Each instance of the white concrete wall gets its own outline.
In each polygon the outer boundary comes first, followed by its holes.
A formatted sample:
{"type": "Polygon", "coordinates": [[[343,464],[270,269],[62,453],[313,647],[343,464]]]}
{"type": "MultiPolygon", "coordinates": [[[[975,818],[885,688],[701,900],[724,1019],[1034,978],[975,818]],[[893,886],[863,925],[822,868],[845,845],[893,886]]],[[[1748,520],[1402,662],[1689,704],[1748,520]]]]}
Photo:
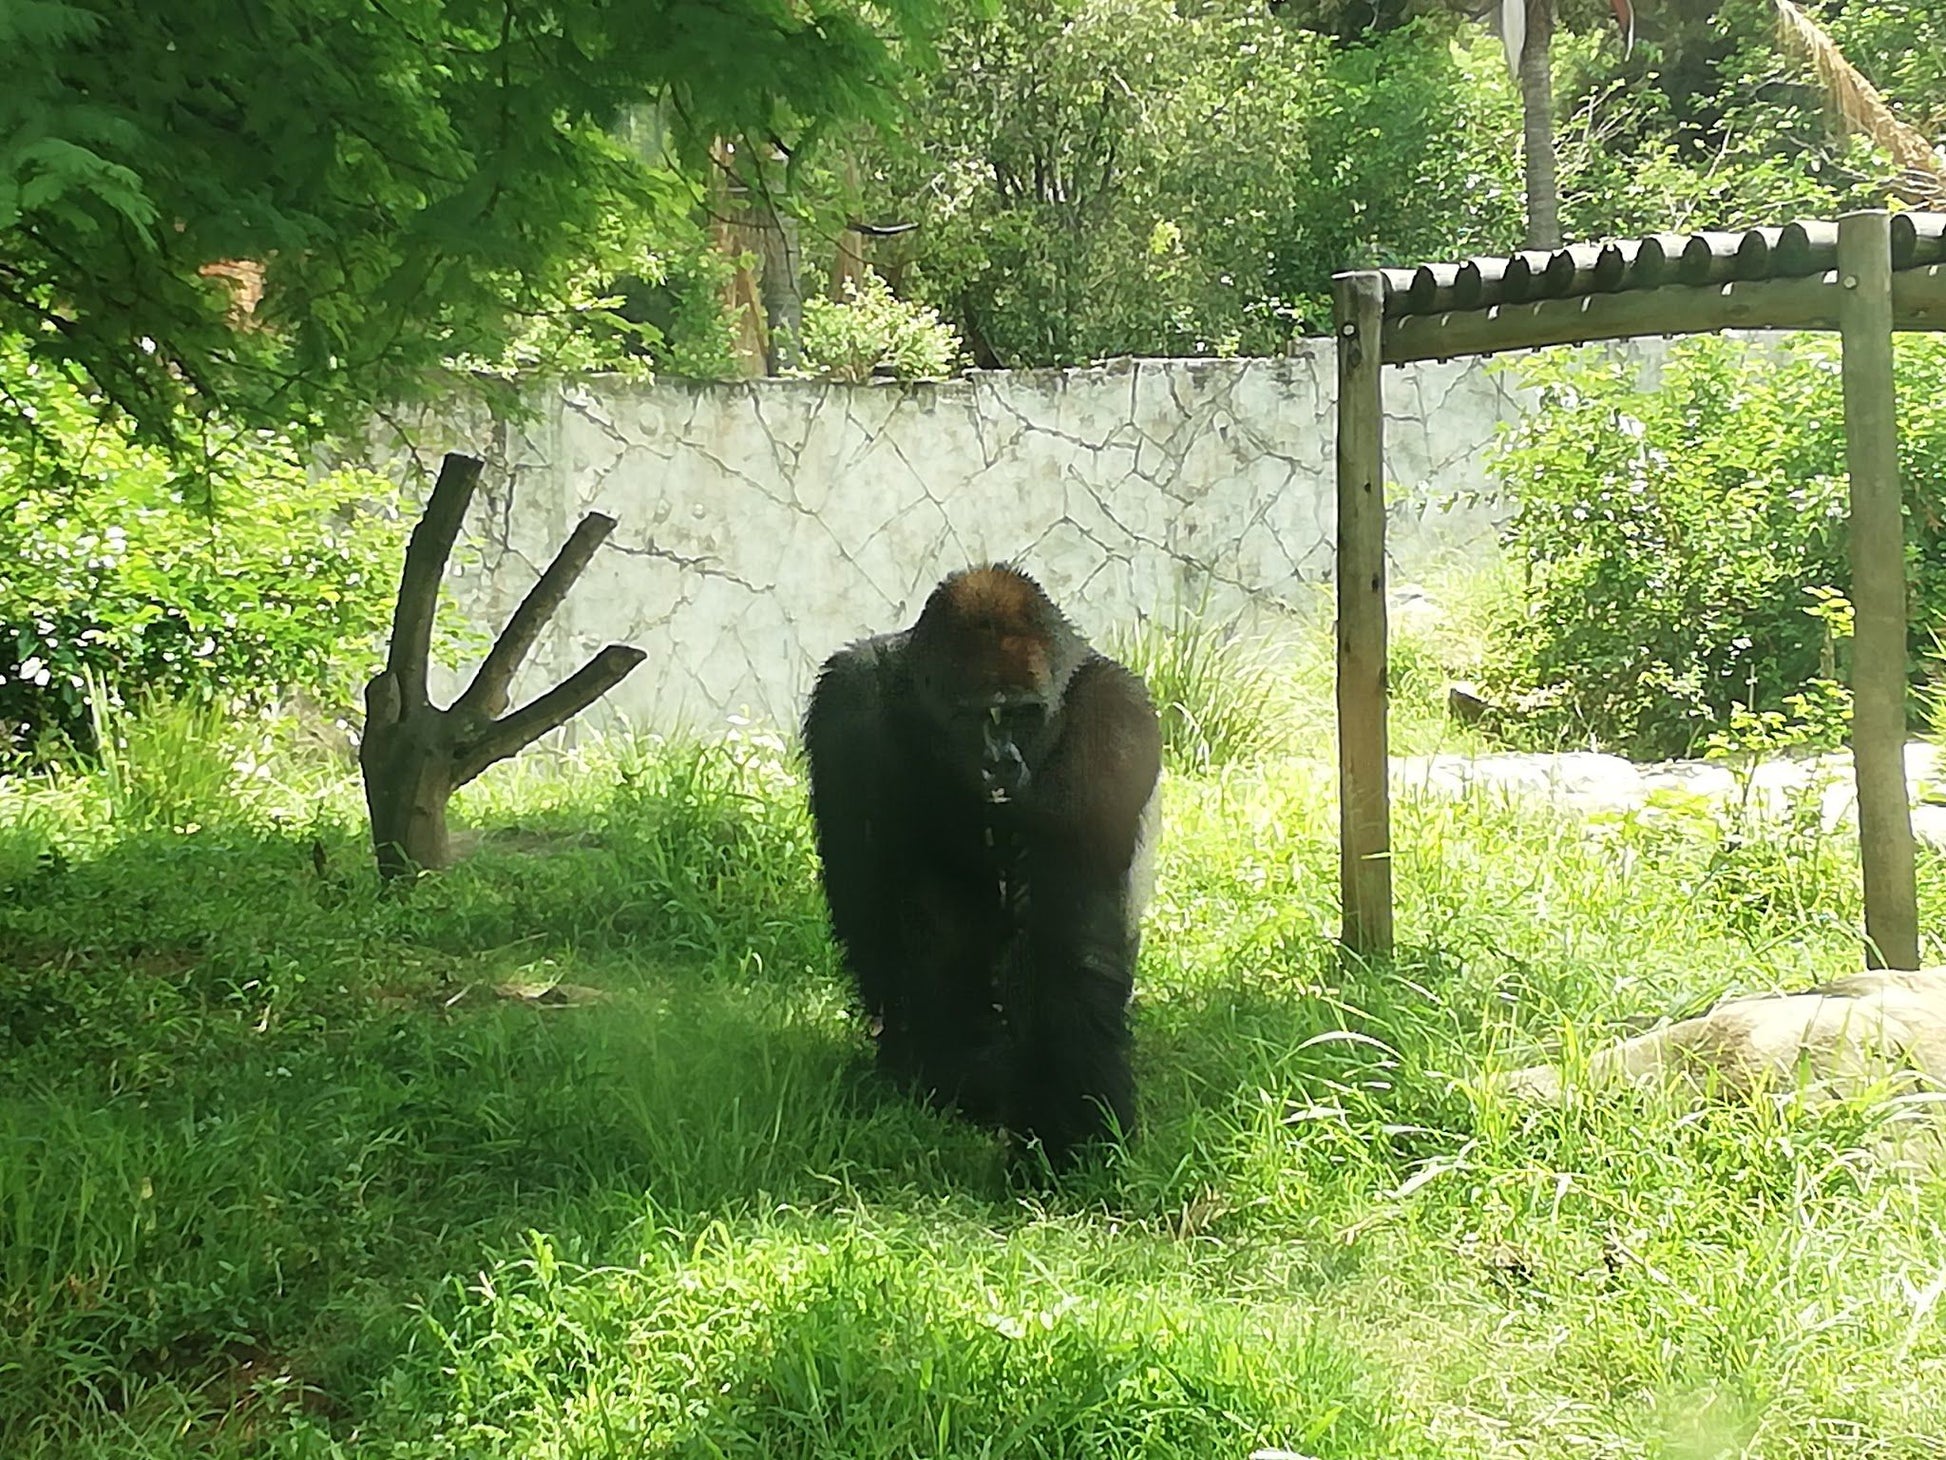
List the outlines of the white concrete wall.
{"type": "MultiPolygon", "coordinates": [[[[818,662],[853,637],[909,624],[939,576],[969,562],[1008,556],[1028,567],[1088,633],[1197,608],[1260,625],[1294,615],[1321,633],[1319,586],[1329,582],[1335,494],[1332,342],[1315,341],[1287,360],[1127,362],[1070,371],[984,372],[940,383],[847,386],[783,380],[711,385],[585,379],[535,395],[533,419],[519,426],[414,425],[408,445],[428,471],[450,447],[490,459],[451,587],[468,621],[490,638],[585,510],[600,509],[620,520],[516,687],[517,700],[542,691],[611,640],[642,646],[649,659],[586,718],[594,725],[619,713],[641,728],[706,730],[738,712],[780,726],[794,725],[818,662]]],[[[1440,562],[1491,552],[1492,510],[1451,499],[1485,489],[1483,449],[1522,404],[1494,362],[1468,361],[1385,372],[1394,582],[1407,582],[1440,562]]]]}

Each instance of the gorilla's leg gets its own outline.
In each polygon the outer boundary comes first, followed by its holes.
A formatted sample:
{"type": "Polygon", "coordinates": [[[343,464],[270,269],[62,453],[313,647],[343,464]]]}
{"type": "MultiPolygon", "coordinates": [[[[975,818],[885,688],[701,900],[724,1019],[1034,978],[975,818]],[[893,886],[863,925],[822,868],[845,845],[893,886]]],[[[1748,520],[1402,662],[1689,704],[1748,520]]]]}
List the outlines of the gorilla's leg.
{"type": "Polygon", "coordinates": [[[986,908],[970,905],[964,891],[927,879],[906,911],[905,933],[906,971],[878,1038],[878,1062],[887,1075],[918,1086],[936,1106],[956,1108],[973,1120],[994,1124],[1002,1117],[1008,1068],[1005,1023],[996,1005],[998,996],[993,973],[1000,934],[986,908]]]}
{"type": "Polygon", "coordinates": [[[1072,886],[1040,892],[1042,912],[1036,919],[1027,976],[1018,999],[1008,1126],[1020,1135],[1038,1138],[1049,1163],[1058,1167],[1080,1146],[1099,1137],[1133,1138],[1137,1125],[1128,1012],[1137,948],[1120,888],[1072,886]]]}

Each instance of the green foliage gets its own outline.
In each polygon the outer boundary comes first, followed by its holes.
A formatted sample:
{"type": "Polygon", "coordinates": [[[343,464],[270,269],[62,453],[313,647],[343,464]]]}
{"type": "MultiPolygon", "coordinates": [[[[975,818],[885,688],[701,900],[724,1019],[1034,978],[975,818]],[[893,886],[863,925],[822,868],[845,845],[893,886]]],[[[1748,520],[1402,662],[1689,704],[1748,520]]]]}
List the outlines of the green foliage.
{"type": "Polygon", "coordinates": [[[256,763],[246,748],[247,722],[239,727],[222,704],[205,701],[170,702],[150,693],[137,694],[134,705],[118,704],[104,685],[89,684],[89,706],[99,782],[112,823],[133,829],[187,832],[249,815],[252,789],[241,768],[256,763]]]}
{"type": "Polygon", "coordinates": [[[725,304],[725,287],[736,265],[718,246],[703,221],[700,200],[692,210],[608,218],[585,258],[563,274],[559,295],[550,307],[523,315],[514,325],[497,358],[456,357],[451,363],[480,377],[510,380],[520,373],[555,375],[609,373],[644,377],[657,370],[686,379],[725,379],[737,375],[734,322],[725,304]]]}
{"type": "Polygon", "coordinates": [[[1819,16],[1845,54],[1872,79],[1896,114],[1922,134],[1937,139],[1946,134],[1946,4],[1941,0],[1877,0],[1871,5],[1820,6],[1819,16]]]}
{"type": "Polygon", "coordinates": [[[31,414],[39,441],[50,442],[70,469],[49,476],[47,461],[19,437],[0,437],[0,563],[0,722],[6,729],[1,751],[94,745],[90,692],[260,702],[282,690],[306,689],[334,706],[348,703],[388,620],[401,535],[398,522],[376,510],[394,497],[391,486],[363,472],[310,475],[277,440],[246,437],[226,449],[250,475],[250,495],[230,490],[213,501],[185,501],[197,483],[99,414],[98,406],[13,343],[0,338],[0,376],[13,381],[15,407],[31,414]]]}
{"type": "Polygon", "coordinates": [[[1298,1315],[1224,1313],[1201,1297],[1174,1294],[1173,1313],[1143,1293],[1082,1296],[1044,1278],[1013,1254],[925,1253],[915,1233],[813,1224],[829,1235],[809,1254],[798,1231],[765,1232],[755,1244],[709,1236],[679,1271],[625,1274],[561,1258],[556,1243],[536,1233],[530,1253],[510,1262],[490,1292],[453,1290],[436,1321],[442,1347],[459,1357],[458,1382],[491,1397],[470,1420],[474,1444],[510,1433],[537,1447],[575,1452],[598,1447],[635,1408],[629,1401],[574,1403],[591,1382],[607,1394],[643,1394],[682,1385],[699,1364],[723,1378],[718,1393],[679,1427],[697,1454],[795,1454],[827,1460],[911,1454],[1198,1457],[1246,1447],[1270,1428],[1320,1459],[1370,1455],[1393,1437],[1358,1355],[1298,1315]],[[638,1350],[628,1341],[630,1309],[643,1300],[698,1322],[693,1350],[638,1350]],[[726,1323],[709,1310],[735,1293],[741,1320],[726,1323]],[[705,1302],[679,1296],[684,1288],[719,1295],[705,1302]]]}
{"type": "Polygon", "coordinates": [[[807,371],[836,381],[857,382],[868,380],[882,367],[897,379],[937,378],[950,374],[959,356],[961,337],[929,307],[897,299],[877,272],[866,272],[862,285],[846,280],[846,298],[841,303],[819,294],[803,301],[803,363],[807,371]]]}
{"type": "MultiPolygon", "coordinates": [[[[1658,387],[1645,385],[1637,368],[1600,349],[1537,358],[1521,367],[1522,380],[1540,389],[1540,405],[1504,439],[1493,469],[1516,503],[1505,541],[1526,573],[1522,592],[1498,627],[1488,677],[1507,693],[1532,697],[1531,731],[1543,741],[1584,738],[1645,758],[1687,754],[1718,730],[1816,724],[1820,740],[1840,730],[1816,685],[1841,679],[1848,626],[1843,414],[1834,339],[1806,336],[1777,347],[1724,338],[1693,339],[1670,348],[1658,387]]],[[[1902,467],[1906,493],[1915,646],[1924,645],[1946,615],[1946,346],[1925,337],[1903,337],[1897,347],[1902,467]]]]}
{"type": "Polygon", "coordinates": [[[209,417],[278,429],[359,422],[372,401],[413,398],[439,388],[431,373],[450,361],[500,361],[542,317],[568,309],[589,268],[619,247],[614,225],[692,218],[699,201],[700,149],[715,135],[785,136],[802,152],[834,116],[882,116],[896,35],[918,41],[928,0],[680,1],[653,9],[580,0],[538,8],[443,0],[403,5],[325,7],[289,0],[237,8],[220,0],[185,0],[162,11],[128,0],[9,0],[0,28],[0,325],[26,339],[36,361],[86,380],[132,421],[141,439],[193,457],[207,448],[197,424],[209,417]],[[676,156],[649,161],[609,129],[648,99],[666,104],[676,156]],[[232,318],[229,286],[201,271],[235,259],[262,265],[264,295],[246,327],[232,318]]]}
{"type": "Polygon", "coordinates": [[[601,823],[625,865],[624,874],[635,892],[622,914],[644,939],[673,950],[709,954],[728,947],[752,948],[766,940],[765,930],[817,922],[821,906],[815,873],[811,827],[805,807],[788,793],[794,788],[781,739],[765,733],[739,733],[707,744],[625,746],[616,758],[618,787],[601,823]]]}
{"type": "MultiPolygon", "coordinates": [[[[1569,239],[1702,228],[1741,228],[1883,205],[1889,165],[1862,140],[1844,136],[1826,115],[1822,93],[1804,67],[1779,53],[1772,0],[1722,0],[1705,6],[1640,5],[1638,44],[1627,57],[1614,42],[1612,18],[1599,6],[1583,30],[1560,32],[1554,50],[1563,227],[1569,239]]],[[[1862,52],[1851,57],[1873,75],[1880,57],[1862,52]]]]}
{"type": "MultiPolygon", "coordinates": [[[[497,767],[458,797],[478,850],[407,897],[378,895],[353,775],[280,758],[219,784],[206,749],[171,712],[127,739],[155,816],[131,817],[109,771],[0,780],[0,1452],[12,1457],[671,1456],[1132,1456],[1192,1460],[1276,1447],[1331,1460],[1497,1456],[1512,1431],[1535,1460],[1629,1453],[1926,1456],[1937,1450],[1946,1335],[1924,1307],[1938,1252],[1941,1175],[1874,1156],[1874,1112],[1723,1104],[1685,1115],[1648,1095],[1529,1113],[1484,1088],[1483,1071],[1701,1004],[1732,988],[1799,987],[1858,967],[1855,838],[1737,821],[1683,806],[1589,822],[1495,794],[1399,798],[1395,859],[1406,945],[1396,966],[1348,967],[1334,953],[1336,809],[1327,741],[1307,759],[1172,776],[1135,1016],[1146,1134],[1120,1165],[1032,1195],[1005,1184],[994,1138],[879,1086],[842,988],[815,888],[799,772],[780,742],[752,736],[724,748],[601,744],[497,767]],[[552,1007],[496,990],[557,980],[601,993],[588,1007],[552,1007]]],[[[1946,912],[1946,864],[1922,859],[1924,922],[1946,912]]]]}
{"type": "Polygon", "coordinates": [[[1032,366],[1114,355],[1266,354],[1326,316],[1330,272],[1341,267],[1513,243],[1519,224],[1518,162],[1501,140],[1518,122],[1514,99],[1489,52],[1453,49],[1450,23],[1421,22],[1349,51],[1282,22],[1253,0],[1178,6],[1167,0],[1007,0],[996,8],[962,6],[942,45],[942,67],[914,83],[913,124],[868,150],[867,213],[919,220],[918,247],[903,284],[957,325],[982,363],[1032,366]]]}
{"type": "Polygon", "coordinates": [[[1109,652],[1143,678],[1158,709],[1166,756],[1174,769],[1197,770],[1257,760],[1279,748],[1286,738],[1278,666],[1264,646],[1239,637],[1233,627],[1214,622],[1201,613],[1180,613],[1170,626],[1153,622],[1109,637],[1109,652]]]}
{"type": "MultiPolygon", "coordinates": [[[[912,124],[864,145],[863,212],[921,224],[899,251],[898,291],[925,299],[956,324],[982,365],[1058,365],[1117,355],[1269,355],[1325,324],[1333,271],[1511,249],[1523,233],[1518,101],[1497,37],[1441,4],[1263,6],[1258,0],[1004,0],[951,5],[941,67],[912,81],[912,124]]],[[[1607,4],[1566,4],[1554,51],[1562,219],[1570,238],[1770,223],[1882,203],[1890,167],[1867,143],[1835,130],[1813,76],[1778,50],[1770,0],[1731,0],[1705,6],[1639,5],[1639,44],[1624,56],[1607,4]]],[[[1829,19],[1841,44],[1924,125],[1937,116],[1946,14],[1938,0],[1839,8],[1829,19]]]]}

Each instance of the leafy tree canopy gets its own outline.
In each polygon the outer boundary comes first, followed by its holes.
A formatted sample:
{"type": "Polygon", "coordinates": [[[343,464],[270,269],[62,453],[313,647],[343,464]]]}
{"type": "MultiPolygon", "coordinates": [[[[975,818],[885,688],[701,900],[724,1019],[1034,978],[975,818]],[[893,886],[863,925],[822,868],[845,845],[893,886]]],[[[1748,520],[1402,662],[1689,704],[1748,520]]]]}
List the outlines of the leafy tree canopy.
{"type": "MultiPolygon", "coordinates": [[[[945,0],[940,66],[910,77],[913,124],[857,146],[863,215],[917,225],[879,252],[901,292],[937,308],[984,365],[1056,364],[1122,354],[1273,354],[1326,320],[1331,272],[1363,264],[1408,264],[1518,246],[1522,232],[1520,102],[1497,36],[1473,17],[1493,7],[1466,0],[945,0]]],[[[1560,0],[1552,70],[1562,220],[1571,239],[1775,222],[1883,203],[1893,171],[1886,156],[1836,123],[1812,68],[1780,48],[1774,0],[1638,0],[1633,47],[1621,44],[1610,0],[1560,0]]],[[[1891,92],[1904,119],[1930,136],[1946,125],[1946,0],[1828,3],[1809,7],[1859,68],[1891,92]]]]}
{"type": "MultiPolygon", "coordinates": [[[[897,42],[921,42],[930,0],[698,0],[171,0],[8,0],[0,6],[0,330],[21,336],[38,363],[65,371],[129,417],[138,433],[181,457],[207,456],[225,432],[346,425],[374,401],[413,396],[440,362],[493,360],[572,292],[576,272],[638,220],[679,217],[694,207],[696,167],[643,159],[608,130],[628,107],[659,98],[679,155],[694,160],[713,135],[807,142],[833,117],[880,114],[897,42]]],[[[16,398],[0,422],[32,432],[32,406],[16,398]]]]}
{"type": "Polygon", "coordinates": [[[904,285],[956,325],[982,364],[1047,365],[1117,355],[1270,354],[1327,317],[1330,273],[1352,264],[1516,243],[1520,218],[1515,99],[1496,50],[1455,45],[1460,23],[1451,15],[1420,16],[1365,45],[1345,46],[1320,30],[1283,21],[1258,0],[1003,0],[996,10],[954,4],[938,70],[914,77],[914,125],[864,149],[866,213],[916,220],[904,285]]]}

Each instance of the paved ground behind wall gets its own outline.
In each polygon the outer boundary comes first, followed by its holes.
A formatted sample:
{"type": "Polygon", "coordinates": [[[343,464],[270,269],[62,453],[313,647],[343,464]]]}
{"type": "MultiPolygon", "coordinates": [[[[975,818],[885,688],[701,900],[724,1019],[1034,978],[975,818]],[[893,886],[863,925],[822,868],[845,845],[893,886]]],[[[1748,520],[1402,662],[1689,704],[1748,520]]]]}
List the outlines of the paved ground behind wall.
{"type": "MultiPolygon", "coordinates": [[[[1589,752],[1543,754],[1509,753],[1468,756],[1448,754],[1396,758],[1393,763],[1394,795],[1454,795],[1477,787],[1535,799],[1586,813],[1649,812],[1696,797],[1724,805],[1743,803],[1762,816],[1786,817],[1807,797],[1815,800],[1826,829],[1855,823],[1856,807],[1852,762],[1848,750],[1814,756],[1763,760],[1746,766],[1704,759],[1638,766],[1618,756],[1589,752]]],[[[1905,763],[1915,837],[1946,849],[1946,804],[1935,804],[1930,798],[1946,798],[1946,756],[1931,743],[1914,741],[1906,747],[1905,763]]]]}

